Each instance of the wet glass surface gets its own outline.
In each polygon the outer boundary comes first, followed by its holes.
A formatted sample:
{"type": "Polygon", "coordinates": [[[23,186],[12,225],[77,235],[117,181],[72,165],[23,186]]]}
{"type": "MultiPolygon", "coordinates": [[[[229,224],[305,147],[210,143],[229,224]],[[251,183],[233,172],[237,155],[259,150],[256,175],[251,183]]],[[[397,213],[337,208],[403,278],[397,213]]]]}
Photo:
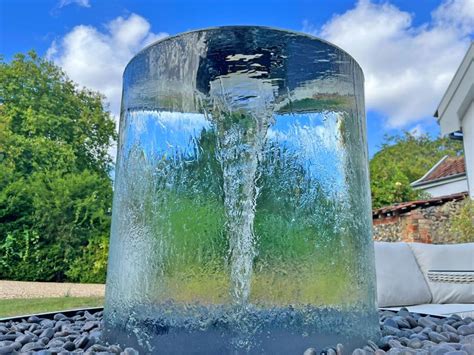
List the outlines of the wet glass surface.
{"type": "Polygon", "coordinates": [[[336,47],[310,36],[259,27],[225,27],[187,33],[158,42],[135,56],[125,70],[106,299],[105,319],[109,339],[138,346],[145,352],[179,354],[186,348],[200,354],[251,353],[302,353],[307,346],[343,343],[356,347],[377,334],[378,322],[375,305],[375,283],[367,161],[362,70],[350,56],[336,47]]]}

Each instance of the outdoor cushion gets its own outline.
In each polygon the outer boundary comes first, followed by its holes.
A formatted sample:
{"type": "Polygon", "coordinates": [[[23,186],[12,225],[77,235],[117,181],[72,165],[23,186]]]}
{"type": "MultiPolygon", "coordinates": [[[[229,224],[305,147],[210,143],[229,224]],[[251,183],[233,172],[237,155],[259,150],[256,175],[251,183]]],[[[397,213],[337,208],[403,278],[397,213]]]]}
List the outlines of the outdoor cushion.
{"type": "MultiPolygon", "coordinates": [[[[463,318],[468,317],[474,317],[474,304],[420,304],[406,307],[410,312],[438,316],[449,316],[452,314],[457,314],[463,318]]],[[[397,311],[402,307],[386,307],[382,309],[397,311]]]]}
{"type": "Polygon", "coordinates": [[[422,271],[426,279],[433,298],[431,303],[474,303],[474,283],[470,282],[454,282],[432,281],[428,276],[428,271],[462,271],[466,272],[474,270],[474,243],[443,245],[439,245],[416,243],[409,244],[422,271]]]}
{"type": "Polygon", "coordinates": [[[405,243],[375,242],[375,252],[377,283],[378,307],[414,305],[419,304],[430,303],[432,298],[429,289],[416,261],[412,251],[409,246],[405,243]]]}

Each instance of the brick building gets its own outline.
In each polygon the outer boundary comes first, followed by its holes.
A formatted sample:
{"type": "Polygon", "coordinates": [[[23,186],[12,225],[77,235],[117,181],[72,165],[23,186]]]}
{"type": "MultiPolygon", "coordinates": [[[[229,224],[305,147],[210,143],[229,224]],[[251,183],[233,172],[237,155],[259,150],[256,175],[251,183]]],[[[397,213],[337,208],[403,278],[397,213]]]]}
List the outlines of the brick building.
{"type": "Polygon", "coordinates": [[[392,206],[380,208],[373,211],[373,236],[375,241],[387,241],[394,242],[398,241],[409,242],[416,242],[440,244],[452,243],[456,243],[456,237],[450,230],[450,221],[453,215],[457,214],[462,206],[462,202],[468,193],[464,192],[445,196],[436,197],[429,199],[400,203],[392,206]]]}

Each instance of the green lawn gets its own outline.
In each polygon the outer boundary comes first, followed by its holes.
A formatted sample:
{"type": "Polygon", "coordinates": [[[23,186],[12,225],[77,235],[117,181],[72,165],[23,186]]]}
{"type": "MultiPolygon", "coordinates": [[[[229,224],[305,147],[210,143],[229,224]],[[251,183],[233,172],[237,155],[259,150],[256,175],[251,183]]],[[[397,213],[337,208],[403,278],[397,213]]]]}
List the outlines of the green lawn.
{"type": "Polygon", "coordinates": [[[104,299],[100,297],[64,297],[62,298],[47,298],[25,299],[12,299],[0,300],[0,318],[7,317],[11,317],[19,315],[23,315],[41,313],[65,310],[77,308],[82,308],[103,306],[104,299]]]}

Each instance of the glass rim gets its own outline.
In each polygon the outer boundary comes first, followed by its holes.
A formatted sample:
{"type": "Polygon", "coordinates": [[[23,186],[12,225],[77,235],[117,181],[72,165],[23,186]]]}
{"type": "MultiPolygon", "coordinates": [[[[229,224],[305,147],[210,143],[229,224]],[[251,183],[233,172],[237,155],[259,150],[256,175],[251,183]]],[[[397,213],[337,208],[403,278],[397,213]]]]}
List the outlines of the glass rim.
{"type": "Polygon", "coordinates": [[[124,75],[128,68],[136,58],[153,46],[155,46],[167,41],[173,40],[190,34],[202,32],[208,32],[217,30],[232,29],[258,29],[295,35],[301,37],[306,37],[309,39],[327,44],[335,48],[349,56],[359,68],[364,79],[364,72],[361,66],[355,58],[348,52],[337,45],[333,44],[333,43],[314,35],[298,31],[269,26],[255,25],[224,25],[222,26],[214,26],[191,30],[168,36],[157,40],[149,44],[136,53],[127,63],[123,71],[122,78],[124,75]]]}

